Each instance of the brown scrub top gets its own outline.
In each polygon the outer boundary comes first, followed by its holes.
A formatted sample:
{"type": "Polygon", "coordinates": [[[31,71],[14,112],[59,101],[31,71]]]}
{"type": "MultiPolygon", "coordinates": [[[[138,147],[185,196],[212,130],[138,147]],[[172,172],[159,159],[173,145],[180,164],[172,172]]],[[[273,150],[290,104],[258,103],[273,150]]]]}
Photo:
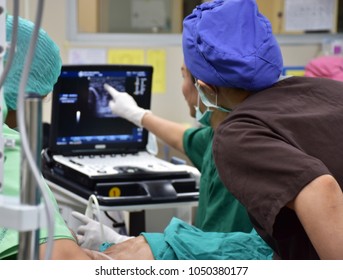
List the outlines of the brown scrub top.
{"type": "Polygon", "coordinates": [[[228,188],[247,209],[256,230],[274,250],[275,258],[288,259],[318,259],[318,256],[295,213],[284,205],[293,200],[306,185],[317,177],[326,174],[332,174],[342,188],[343,184],[343,83],[327,79],[318,78],[292,77],[281,81],[270,88],[253,94],[237,107],[221,124],[215,132],[213,147],[214,157],[221,179],[228,188]]]}

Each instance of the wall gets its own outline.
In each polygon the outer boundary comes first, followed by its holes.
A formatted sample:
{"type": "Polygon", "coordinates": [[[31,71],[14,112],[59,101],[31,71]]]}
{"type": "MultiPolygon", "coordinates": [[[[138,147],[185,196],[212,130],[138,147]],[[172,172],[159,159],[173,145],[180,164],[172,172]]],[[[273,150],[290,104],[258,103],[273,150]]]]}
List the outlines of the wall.
{"type": "MultiPolygon", "coordinates": [[[[181,46],[165,46],[167,57],[167,67],[166,71],[167,81],[167,88],[165,94],[155,94],[152,99],[152,111],[159,115],[181,123],[194,124],[194,121],[188,116],[188,110],[181,92],[181,88],[182,78],[180,72],[180,67],[183,59],[181,46]]],[[[61,55],[64,63],[67,63],[68,49],[72,47],[94,47],[94,43],[87,44],[87,42],[79,43],[71,42],[67,40],[67,27],[66,23],[67,5],[66,7],[67,0],[45,0],[44,15],[42,26],[59,46],[61,51],[61,55]]],[[[285,64],[293,66],[304,65],[312,58],[316,56],[320,52],[321,44],[315,44],[311,45],[295,45],[297,46],[286,45],[282,46],[282,50],[284,58],[285,64]]],[[[21,16],[27,17],[33,21],[35,16],[37,0],[21,0],[21,16]]],[[[45,105],[43,119],[49,122],[50,118],[50,103],[45,105]]],[[[8,9],[11,10],[11,3],[8,3],[8,9]]],[[[111,47],[109,43],[105,47],[111,47]]],[[[99,44],[98,47],[104,47],[99,44]]]]}

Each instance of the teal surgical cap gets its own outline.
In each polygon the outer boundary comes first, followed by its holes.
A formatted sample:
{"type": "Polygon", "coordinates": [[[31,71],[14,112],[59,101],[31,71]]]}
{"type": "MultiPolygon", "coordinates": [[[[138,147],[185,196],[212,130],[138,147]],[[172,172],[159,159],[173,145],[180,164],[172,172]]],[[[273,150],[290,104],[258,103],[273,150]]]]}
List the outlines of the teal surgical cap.
{"type": "MultiPolygon", "coordinates": [[[[58,47],[43,29],[40,29],[34,57],[30,70],[26,87],[26,92],[36,93],[44,96],[51,92],[55,83],[60,73],[62,63],[58,47]]],[[[9,110],[16,110],[17,106],[17,99],[20,81],[22,72],[29,47],[32,33],[34,28],[34,24],[26,19],[19,18],[17,44],[15,56],[10,70],[4,84],[4,94],[6,103],[9,110]]],[[[7,14],[6,23],[6,35],[7,41],[11,41],[11,36],[13,25],[13,17],[7,14]]],[[[5,57],[5,64],[7,60],[7,54],[5,57]]]]}

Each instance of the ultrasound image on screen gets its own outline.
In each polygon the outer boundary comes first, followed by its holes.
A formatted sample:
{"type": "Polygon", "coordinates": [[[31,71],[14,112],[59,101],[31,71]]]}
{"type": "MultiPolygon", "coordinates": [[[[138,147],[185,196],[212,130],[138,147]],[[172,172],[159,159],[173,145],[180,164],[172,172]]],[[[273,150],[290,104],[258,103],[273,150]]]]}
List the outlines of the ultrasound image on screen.
{"type": "Polygon", "coordinates": [[[89,77],[89,95],[88,102],[90,110],[93,111],[95,116],[104,118],[107,117],[118,117],[112,113],[108,102],[112,99],[110,94],[104,89],[104,84],[107,83],[118,91],[121,92],[125,92],[129,89],[126,88],[132,89],[132,85],[134,86],[132,94],[134,96],[144,95],[146,91],[147,84],[147,77],[140,77],[138,76],[134,77],[89,77]]]}
{"type": "Polygon", "coordinates": [[[105,82],[120,92],[126,92],[132,96],[140,107],[150,109],[151,89],[151,85],[152,73],[147,72],[140,70],[133,71],[129,69],[119,69],[115,71],[103,70],[94,70],[82,71],[72,68],[64,67],[57,83],[54,88],[54,94],[52,114],[52,122],[54,122],[54,132],[53,134],[55,145],[60,146],[74,145],[75,146],[118,143],[144,142],[147,134],[142,128],[138,127],[126,120],[119,117],[111,112],[109,105],[112,96],[104,89],[105,82]]]}

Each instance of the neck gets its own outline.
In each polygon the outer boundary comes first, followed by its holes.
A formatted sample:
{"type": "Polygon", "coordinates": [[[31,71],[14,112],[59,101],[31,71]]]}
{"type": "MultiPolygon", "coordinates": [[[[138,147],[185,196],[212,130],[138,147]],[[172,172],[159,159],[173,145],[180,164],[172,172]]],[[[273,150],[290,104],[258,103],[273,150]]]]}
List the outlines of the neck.
{"type": "Polygon", "coordinates": [[[214,131],[219,125],[229,114],[230,113],[220,111],[218,110],[214,110],[212,115],[211,122],[211,127],[212,127],[214,131]]]}
{"type": "Polygon", "coordinates": [[[240,89],[226,88],[221,88],[218,95],[218,103],[221,107],[233,109],[245,100],[251,93],[251,92],[244,90],[240,89]]]}
{"type": "Polygon", "coordinates": [[[9,110],[7,115],[5,123],[11,128],[16,128],[17,126],[16,114],[16,110],[9,110]]]}
{"type": "MultiPolygon", "coordinates": [[[[245,100],[251,93],[247,91],[240,89],[239,89],[220,88],[218,96],[218,105],[224,108],[228,108],[233,109],[245,100]]],[[[217,110],[214,110],[213,115],[212,113],[211,124],[212,128],[215,130],[219,125],[230,113],[225,112],[217,110]]]]}

